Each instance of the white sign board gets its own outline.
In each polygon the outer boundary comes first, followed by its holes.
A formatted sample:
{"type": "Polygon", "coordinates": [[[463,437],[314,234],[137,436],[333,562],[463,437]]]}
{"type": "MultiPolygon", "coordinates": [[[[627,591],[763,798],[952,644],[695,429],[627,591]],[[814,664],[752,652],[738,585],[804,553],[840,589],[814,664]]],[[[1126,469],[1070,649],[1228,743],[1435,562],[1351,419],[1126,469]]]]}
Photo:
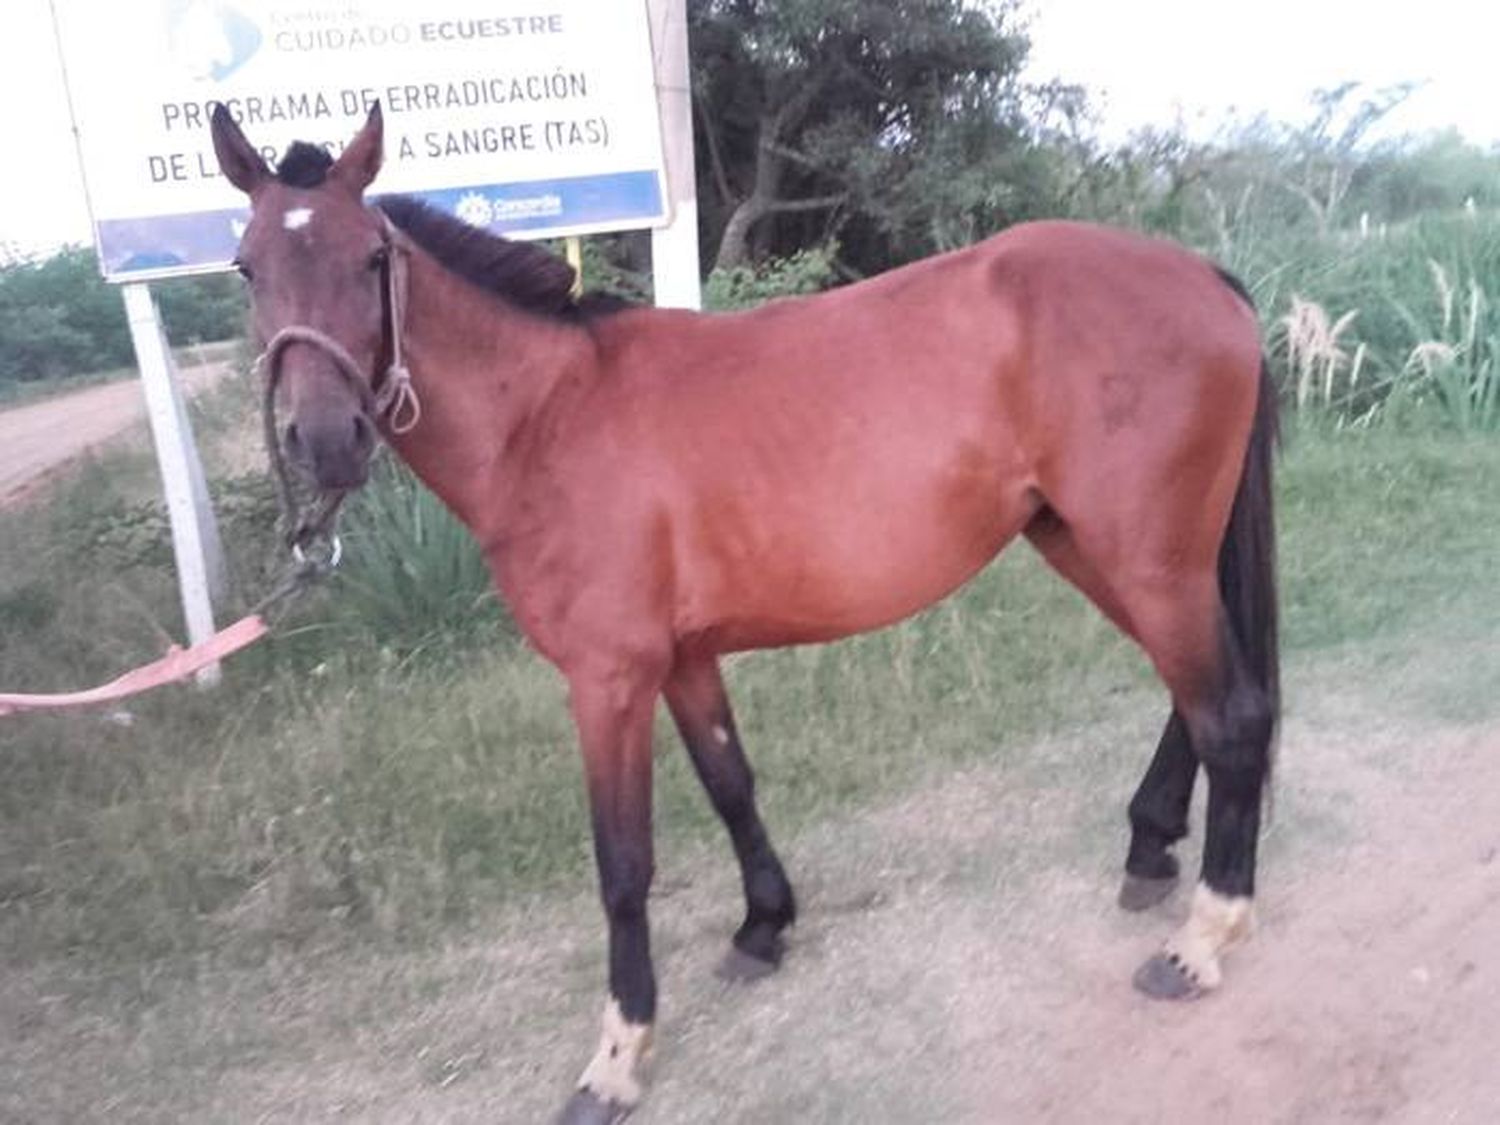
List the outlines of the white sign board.
{"type": "Polygon", "coordinates": [[[223,268],[233,256],[247,211],[242,196],[218,174],[207,124],[215,102],[224,103],[271,162],[293,140],[313,141],[337,153],[378,99],[385,117],[386,163],[376,186],[379,192],[412,194],[499,234],[535,237],[659,226],[669,217],[645,0],[241,0],[53,0],[102,267],[111,280],[136,280],[223,268]]]}

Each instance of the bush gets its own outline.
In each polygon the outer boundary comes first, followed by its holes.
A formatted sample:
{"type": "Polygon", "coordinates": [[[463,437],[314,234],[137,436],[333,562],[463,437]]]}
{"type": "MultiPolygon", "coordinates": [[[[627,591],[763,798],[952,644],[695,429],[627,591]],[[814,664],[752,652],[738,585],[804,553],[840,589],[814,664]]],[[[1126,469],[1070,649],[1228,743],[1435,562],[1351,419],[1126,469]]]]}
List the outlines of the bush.
{"type": "Polygon", "coordinates": [[[505,624],[484,558],[467,529],[411,473],[392,458],[383,456],[374,467],[371,481],[349,505],[342,519],[344,558],[330,605],[339,626],[359,631],[383,645],[406,651],[493,633],[505,624]]]}
{"type": "Polygon", "coordinates": [[[722,311],[748,308],[774,298],[810,293],[829,287],[835,279],[833,264],[836,247],[822,246],[800,251],[786,258],[774,259],[761,265],[716,270],[711,273],[704,287],[704,304],[707,309],[722,311]]]}
{"type": "MultiPolygon", "coordinates": [[[[133,349],[122,301],[116,288],[101,280],[94,251],[72,246],[40,261],[22,261],[0,266],[0,383],[43,380],[128,366],[133,362],[133,349]]],[[[198,276],[153,284],[169,340],[175,345],[227,339],[240,333],[243,323],[243,295],[237,280],[227,276],[198,276]]]]}
{"type": "Polygon", "coordinates": [[[1269,347],[1292,404],[1301,412],[1339,426],[1432,422],[1462,431],[1500,428],[1499,387],[1500,332],[1490,295],[1500,291],[1500,216],[1463,213],[1435,216],[1363,237],[1347,234],[1260,247],[1247,275],[1263,306],[1269,347]]]}
{"type": "Polygon", "coordinates": [[[0,381],[27,381],[122,366],[131,361],[132,350],[121,298],[99,276],[92,251],[71,247],[39,263],[21,263],[0,269],[0,381]]]}

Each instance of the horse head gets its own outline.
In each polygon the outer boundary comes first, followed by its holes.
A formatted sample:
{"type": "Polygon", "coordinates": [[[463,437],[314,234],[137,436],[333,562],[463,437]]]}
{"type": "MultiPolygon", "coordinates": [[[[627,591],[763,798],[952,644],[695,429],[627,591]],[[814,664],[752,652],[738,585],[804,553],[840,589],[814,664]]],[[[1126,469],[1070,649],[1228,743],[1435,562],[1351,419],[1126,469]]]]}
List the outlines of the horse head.
{"type": "Polygon", "coordinates": [[[294,143],[274,172],[245,136],[222,104],[212,116],[212,138],[221,172],[250,199],[250,215],[234,263],[249,285],[253,331],[266,343],[266,376],[283,424],[277,436],[287,459],[325,492],[340,493],[364,484],[381,414],[396,403],[392,394],[405,373],[399,367],[400,310],[403,280],[397,262],[400,252],[396,232],[380,211],[365,205],[361,196],[382,165],[382,117],[376,104],[363,127],[336,160],[320,146],[294,143]]]}

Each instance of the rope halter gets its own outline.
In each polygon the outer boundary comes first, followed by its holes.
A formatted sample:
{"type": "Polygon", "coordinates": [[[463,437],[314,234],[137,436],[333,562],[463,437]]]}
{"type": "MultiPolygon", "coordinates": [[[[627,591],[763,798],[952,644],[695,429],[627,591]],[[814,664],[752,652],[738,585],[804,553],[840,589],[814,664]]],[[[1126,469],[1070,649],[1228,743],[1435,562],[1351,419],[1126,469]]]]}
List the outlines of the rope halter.
{"type": "Polygon", "coordinates": [[[305,325],[289,325],[276,332],[254,364],[264,375],[262,414],[264,438],[272,467],[278,481],[289,546],[301,562],[304,548],[317,538],[329,539],[328,566],[336,565],[342,549],[332,528],[345,492],[341,490],[322,494],[315,512],[310,516],[299,507],[276,427],[275,397],[282,375],[282,360],[289,345],[305,344],[322,351],[359,400],[361,411],[374,422],[383,421],[392,435],[409,433],[421,420],[422,406],[403,358],[403,339],[408,277],[404,240],[387,215],[377,209],[383,224],[385,253],[385,303],[391,360],[377,387],[341,343],[322,331],[305,325]]]}

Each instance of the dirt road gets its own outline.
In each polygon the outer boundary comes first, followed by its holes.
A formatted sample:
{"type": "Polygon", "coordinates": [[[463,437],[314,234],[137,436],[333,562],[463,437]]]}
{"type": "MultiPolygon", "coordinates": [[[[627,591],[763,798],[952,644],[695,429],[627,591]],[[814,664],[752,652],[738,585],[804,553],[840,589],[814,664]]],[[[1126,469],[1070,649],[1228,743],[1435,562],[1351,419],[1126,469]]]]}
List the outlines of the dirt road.
{"type": "MultiPolygon", "coordinates": [[[[1288,669],[1295,692],[1284,738],[1275,822],[1264,842],[1259,935],[1229,958],[1222,992],[1183,1006],[1146,1001],[1129,988],[1130,971],[1186,912],[1186,890],[1145,915],[1123,915],[1112,903],[1125,826],[1121,812],[1158,717],[1132,706],[1103,726],[1060,734],[1026,748],[1027,782],[1001,761],[940,778],[882,807],[825,823],[782,844],[804,910],[782,972],[752,987],[723,986],[711,972],[737,919],[739,889],[726,846],[660,853],[652,910],[663,1003],[649,1098],[633,1121],[659,1123],[996,1125],[1087,1122],[1318,1125],[1327,1122],[1489,1125],[1500,1117],[1500,731],[1489,685],[1500,675],[1500,649],[1479,629],[1463,641],[1446,634],[1375,651],[1365,644],[1288,669]]],[[[182,972],[143,968],[139,984],[84,982],[68,964],[0,977],[0,1119],[33,1121],[534,1122],[549,1120],[591,1048],[601,997],[602,926],[591,887],[517,904],[439,950],[296,949],[252,969],[204,964],[182,972]]]]}
{"type": "MultiPolygon", "coordinates": [[[[0,507],[24,499],[37,485],[60,466],[121,434],[147,415],[139,378],[133,378],[90,388],[34,404],[0,410],[0,507]]],[[[183,387],[190,396],[208,387],[231,368],[228,362],[216,361],[180,369],[183,387]]]]}

